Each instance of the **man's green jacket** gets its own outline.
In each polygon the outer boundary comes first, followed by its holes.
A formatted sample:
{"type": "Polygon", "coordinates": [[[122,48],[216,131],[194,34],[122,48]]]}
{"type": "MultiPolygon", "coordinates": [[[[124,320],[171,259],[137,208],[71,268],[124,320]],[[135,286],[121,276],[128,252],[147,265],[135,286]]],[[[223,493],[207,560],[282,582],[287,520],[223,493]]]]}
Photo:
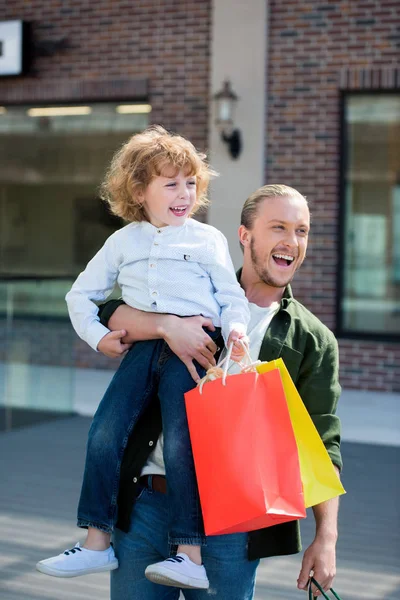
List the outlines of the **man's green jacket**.
{"type": "Polygon", "coordinates": [[[340,420],[335,414],[341,389],[338,379],[338,370],[339,366],[337,341],[331,331],[317,318],[300,303],[293,298],[290,286],[287,286],[280,309],[273,319],[264,337],[259,356],[261,361],[269,361],[278,357],[282,358],[317,429],[333,462],[341,471],[342,465],[340,450],[340,420]]]}
{"type": "MultiPolygon", "coordinates": [[[[340,422],[335,413],[341,389],[338,379],[338,370],[339,366],[337,341],[331,331],[316,317],[294,298],[289,285],[282,299],[280,308],[267,330],[260,350],[259,359],[265,361],[282,358],[322,439],[334,465],[341,470],[342,464],[340,449],[340,422]]],[[[249,533],[248,554],[249,559],[278,555],[295,553],[301,550],[299,523],[295,521],[249,533]]]]}
{"type": "MultiPolygon", "coordinates": [[[[341,470],[342,464],[340,449],[340,422],[335,413],[341,389],[338,380],[338,349],[335,337],[326,326],[300,303],[293,298],[290,286],[288,286],[281,301],[280,308],[273,318],[263,340],[259,357],[263,361],[282,358],[323,441],[333,463],[341,470]]],[[[130,518],[137,492],[137,487],[141,471],[161,431],[161,419],[158,399],[154,399],[137,424],[126,449],[121,469],[117,527],[125,531],[129,530],[130,518]]],[[[301,551],[299,526],[297,520],[255,531],[249,533],[248,548],[248,556],[250,560],[263,557],[291,554],[301,551]]],[[[100,316],[104,325],[119,302],[105,304],[100,316]]]]}

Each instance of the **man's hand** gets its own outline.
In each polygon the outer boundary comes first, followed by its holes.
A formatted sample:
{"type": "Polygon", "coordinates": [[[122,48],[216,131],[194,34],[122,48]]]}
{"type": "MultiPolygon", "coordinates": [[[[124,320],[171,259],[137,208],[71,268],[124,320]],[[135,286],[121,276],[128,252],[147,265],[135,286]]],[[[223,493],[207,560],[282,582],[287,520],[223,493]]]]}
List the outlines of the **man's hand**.
{"type": "MultiPolygon", "coordinates": [[[[331,588],[336,572],[336,552],[335,550],[336,542],[332,540],[326,540],[316,537],[313,542],[306,550],[303,557],[302,566],[298,580],[298,589],[307,590],[310,576],[312,571],[315,579],[326,592],[331,588]]],[[[314,596],[320,596],[321,592],[312,585],[312,592],[314,596]]]]}
{"type": "MultiPolygon", "coordinates": [[[[300,574],[296,585],[300,589],[307,590],[309,579],[312,571],[315,579],[320,585],[325,592],[332,587],[332,583],[336,573],[336,544],[338,535],[337,528],[337,524],[339,504],[339,498],[335,497],[312,507],[316,524],[316,534],[313,542],[307,549],[304,554],[300,574]]],[[[312,585],[313,596],[320,596],[321,592],[312,585]]],[[[336,473],[340,477],[339,469],[334,465],[336,473]]]]}
{"type": "MultiPolygon", "coordinates": [[[[109,319],[108,327],[119,334],[124,331],[126,335],[119,350],[119,354],[112,354],[118,357],[123,351],[124,343],[130,344],[139,341],[154,339],[163,339],[186,366],[194,380],[198,383],[199,377],[192,360],[197,361],[203,368],[207,369],[215,365],[214,355],[217,350],[216,345],[203,329],[203,326],[211,331],[216,330],[211,319],[199,316],[181,318],[174,315],[151,313],[135,309],[126,305],[120,305],[109,319]]],[[[102,340],[97,348],[102,351],[100,347],[102,340]]]]}
{"type": "Polygon", "coordinates": [[[215,365],[214,355],[217,350],[217,346],[211,338],[203,329],[203,326],[213,332],[216,329],[210,319],[200,316],[182,318],[171,315],[164,315],[163,323],[159,330],[161,336],[166,342],[170,348],[181,360],[185,364],[196,384],[200,379],[193,361],[194,359],[206,370],[215,365]]]}
{"type": "Polygon", "coordinates": [[[111,358],[115,358],[120,357],[129,350],[132,344],[122,343],[122,339],[126,334],[126,330],[120,330],[118,331],[112,331],[104,336],[99,342],[97,347],[98,351],[111,358]]]}

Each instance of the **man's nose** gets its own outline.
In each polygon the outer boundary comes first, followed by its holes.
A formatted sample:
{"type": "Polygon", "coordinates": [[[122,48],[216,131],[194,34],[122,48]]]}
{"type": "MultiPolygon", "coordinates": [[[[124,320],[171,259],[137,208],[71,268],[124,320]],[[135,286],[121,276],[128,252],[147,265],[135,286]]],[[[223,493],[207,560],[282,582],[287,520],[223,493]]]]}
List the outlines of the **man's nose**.
{"type": "Polygon", "coordinates": [[[298,238],[296,234],[296,232],[297,231],[288,229],[286,230],[285,243],[288,245],[292,247],[297,247],[298,245],[298,238]]]}

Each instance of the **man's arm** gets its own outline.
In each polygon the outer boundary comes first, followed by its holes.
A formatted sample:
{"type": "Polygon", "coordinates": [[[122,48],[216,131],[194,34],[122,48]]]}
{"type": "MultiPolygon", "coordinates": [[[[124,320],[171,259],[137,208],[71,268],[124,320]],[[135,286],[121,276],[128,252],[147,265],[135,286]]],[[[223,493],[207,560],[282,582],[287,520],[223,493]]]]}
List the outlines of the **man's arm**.
{"type": "Polygon", "coordinates": [[[311,336],[304,354],[296,384],[297,389],[333,463],[340,471],[342,467],[342,460],[340,450],[341,428],[340,421],[336,413],[337,406],[342,388],[339,383],[339,357],[337,341],[331,332],[324,330],[324,336],[311,336]]]}
{"type": "Polygon", "coordinates": [[[151,313],[138,310],[121,304],[111,316],[108,322],[108,326],[111,331],[119,331],[124,330],[128,333],[122,340],[122,344],[131,344],[138,341],[154,339],[164,339],[171,349],[185,364],[196,383],[199,379],[193,360],[197,361],[203,368],[208,369],[215,364],[214,354],[217,350],[217,346],[202,327],[214,332],[215,328],[210,319],[200,316],[180,318],[174,315],[151,313]]]}
{"type": "MultiPolygon", "coordinates": [[[[316,531],[314,540],[304,553],[301,569],[297,583],[299,589],[306,590],[311,573],[325,591],[329,590],[331,586],[336,573],[336,544],[338,535],[337,526],[339,502],[339,498],[337,497],[312,507],[316,524],[316,531]]],[[[313,594],[316,596],[322,595],[319,591],[313,588],[313,594]]],[[[335,469],[339,477],[339,472],[336,467],[335,469]]]]}
{"type": "MultiPolygon", "coordinates": [[[[313,343],[309,345],[308,351],[303,361],[297,386],[304,403],[321,437],[333,463],[339,477],[342,461],[340,450],[340,422],[335,413],[341,390],[338,378],[339,368],[339,359],[337,342],[332,333],[326,331],[324,339],[313,338],[313,343]]],[[[306,590],[311,572],[323,589],[327,590],[331,587],[336,571],[336,558],[337,526],[339,503],[339,498],[337,497],[312,507],[316,524],[316,531],[314,540],[304,553],[301,570],[298,580],[298,588],[306,590]]],[[[313,594],[317,596],[322,595],[319,591],[313,588],[313,594]]]]}

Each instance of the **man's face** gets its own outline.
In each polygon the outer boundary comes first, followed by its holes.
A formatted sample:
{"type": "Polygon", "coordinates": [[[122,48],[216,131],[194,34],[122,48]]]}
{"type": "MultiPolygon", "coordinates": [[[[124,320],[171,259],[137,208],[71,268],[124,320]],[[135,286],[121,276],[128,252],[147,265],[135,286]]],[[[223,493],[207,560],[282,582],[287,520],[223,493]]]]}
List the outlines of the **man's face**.
{"type": "Polygon", "coordinates": [[[259,205],[252,229],[248,230],[241,225],[240,234],[244,248],[244,261],[251,264],[252,269],[262,282],[272,287],[283,288],[293,279],[295,273],[302,263],[306,254],[310,224],[310,215],[306,201],[299,197],[277,197],[264,199],[259,205]]]}

